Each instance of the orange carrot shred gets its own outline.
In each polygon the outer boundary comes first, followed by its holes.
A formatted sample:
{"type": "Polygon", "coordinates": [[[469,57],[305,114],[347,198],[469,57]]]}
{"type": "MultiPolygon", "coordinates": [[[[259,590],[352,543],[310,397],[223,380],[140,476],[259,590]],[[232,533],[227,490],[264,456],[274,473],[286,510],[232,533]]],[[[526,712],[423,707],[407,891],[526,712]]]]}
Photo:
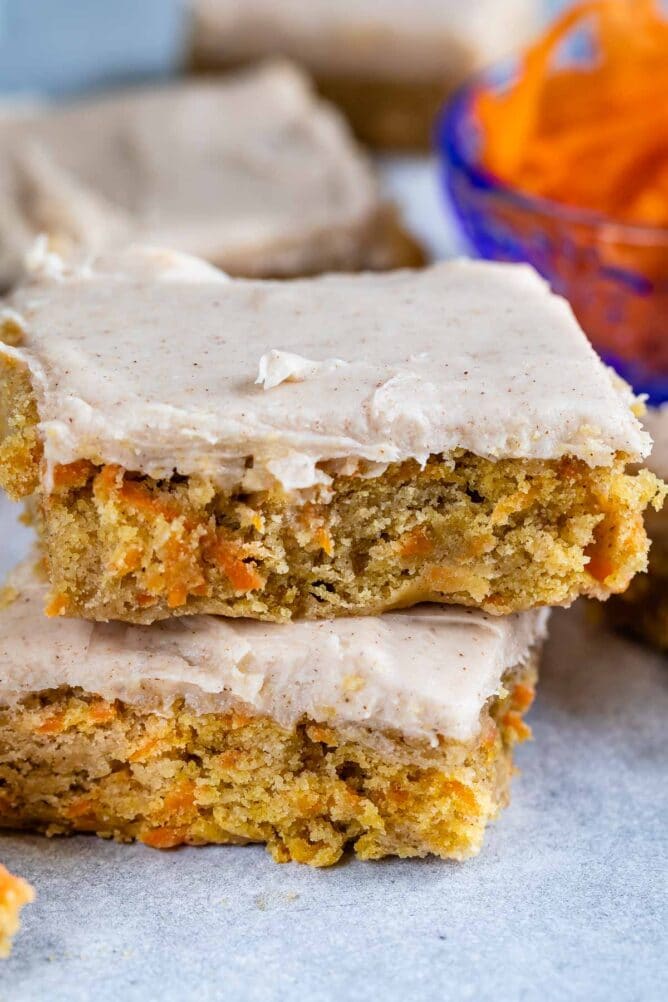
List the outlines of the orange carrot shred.
{"type": "Polygon", "coordinates": [[[184,843],[187,835],[187,829],[167,826],[162,826],[148,831],[140,836],[140,841],[153,848],[160,849],[166,849],[173,848],[184,843]]]}
{"type": "Polygon", "coordinates": [[[53,485],[55,491],[65,491],[85,485],[94,473],[95,468],[88,460],[79,460],[72,463],[61,465],[56,465],[53,470],[53,485]]]}
{"type": "Polygon", "coordinates": [[[65,714],[61,712],[46,718],[36,729],[37,733],[48,735],[53,735],[61,733],[64,729],[65,725],[65,714]]]}
{"type": "Polygon", "coordinates": [[[523,57],[517,80],[504,91],[482,89],[476,100],[476,110],[482,130],[484,166],[492,175],[524,192],[633,224],[668,226],[668,24],[656,0],[584,0],[564,13],[523,57]],[[593,57],[586,62],[561,64],[558,57],[562,44],[583,27],[590,30],[595,44],[593,57]]]}
{"type": "Polygon", "coordinates": [[[69,607],[69,602],[66,596],[62,594],[55,594],[49,600],[45,608],[45,614],[47,617],[54,618],[65,614],[69,607]]]}
{"type": "Polygon", "coordinates": [[[244,563],[241,550],[235,543],[224,540],[217,540],[210,549],[211,556],[223,571],[235,590],[245,592],[256,590],[263,586],[263,580],[255,569],[253,565],[244,563]]]}
{"type": "Polygon", "coordinates": [[[532,705],[535,695],[533,687],[518,682],[514,687],[512,693],[512,703],[514,708],[522,712],[526,710],[532,705]]]}
{"type": "Polygon", "coordinates": [[[90,705],[89,714],[90,720],[96,724],[103,724],[111,722],[117,715],[117,711],[115,705],[104,700],[99,700],[90,705]]]}

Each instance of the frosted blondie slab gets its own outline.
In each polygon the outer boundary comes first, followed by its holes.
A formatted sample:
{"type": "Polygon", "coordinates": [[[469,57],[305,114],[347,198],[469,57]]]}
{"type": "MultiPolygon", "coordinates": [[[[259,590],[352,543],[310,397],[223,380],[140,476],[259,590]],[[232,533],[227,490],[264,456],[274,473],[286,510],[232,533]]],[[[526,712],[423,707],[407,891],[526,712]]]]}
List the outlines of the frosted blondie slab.
{"type": "Polygon", "coordinates": [[[648,452],[650,440],[632,413],[633,395],[597,358],[567,306],[528,268],[467,262],[445,263],[420,272],[328,277],[284,283],[231,280],[206,264],[168,252],[138,249],[72,270],[52,256],[38,262],[31,281],[6,301],[4,361],[5,435],[0,451],[0,479],[14,498],[35,494],[52,587],[50,613],[147,622],[179,613],[212,613],[272,620],[370,614],[427,601],[478,606],[499,614],[621,590],[646,563],[647,543],[641,512],[661,491],[652,473],[628,474],[625,466],[648,452]]]}
{"type": "Polygon", "coordinates": [[[290,277],[330,270],[382,269],[422,263],[416,244],[401,230],[394,210],[382,202],[374,170],[335,109],[315,97],[307,78],[289,64],[277,64],[227,77],[219,82],[181,83],[159,88],[132,90],[0,118],[0,281],[6,288],[20,271],[23,255],[38,234],[48,233],[51,246],[63,253],[81,247],[93,253],[135,241],[156,243],[205,257],[231,273],[255,276],[290,277]]]}
{"type": "Polygon", "coordinates": [[[539,22],[535,0],[478,0],[468,4],[458,0],[351,0],[282,0],[192,0],[194,12],[194,61],[197,68],[211,72],[274,54],[286,55],[309,68],[322,92],[340,104],[362,139],[386,147],[429,147],[435,118],[449,92],[474,71],[517,50],[529,41],[539,22]]]}
{"type": "Polygon", "coordinates": [[[144,628],[43,617],[44,585],[27,564],[11,578],[0,614],[0,826],[46,829],[51,833],[83,830],[123,839],[137,838],[160,849],[183,843],[266,842],[276,859],[324,865],[335,862],[348,844],[362,857],[437,855],[463,859],[479,850],[485,826],[507,800],[514,742],[529,735],[521,716],[531,703],[539,650],[545,634],[547,612],[540,610],[499,619],[477,611],[432,606],[375,617],[282,625],[208,617],[177,619],[144,628]]]}

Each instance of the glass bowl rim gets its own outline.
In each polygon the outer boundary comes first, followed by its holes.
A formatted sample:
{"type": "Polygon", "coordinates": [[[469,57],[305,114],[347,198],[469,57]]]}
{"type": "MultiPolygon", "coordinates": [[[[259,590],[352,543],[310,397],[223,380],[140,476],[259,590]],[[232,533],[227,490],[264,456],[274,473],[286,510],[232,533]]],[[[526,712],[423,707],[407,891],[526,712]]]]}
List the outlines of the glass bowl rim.
{"type": "Polygon", "coordinates": [[[597,231],[605,239],[648,246],[668,244],[668,226],[656,226],[630,223],[590,210],[568,205],[554,200],[533,195],[496,178],[483,167],[478,159],[470,155],[460,141],[460,126],[471,114],[471,98],[483,86],[499,89],[509,77],[512,64],[505,63],[475,75],[458,88],[440,112],[436,123],[435,138],[438,152],[450,169],[462,171],[476,187],[503,200],[526,213],[551,218],[557,221],[579,225],[597,231]]]}

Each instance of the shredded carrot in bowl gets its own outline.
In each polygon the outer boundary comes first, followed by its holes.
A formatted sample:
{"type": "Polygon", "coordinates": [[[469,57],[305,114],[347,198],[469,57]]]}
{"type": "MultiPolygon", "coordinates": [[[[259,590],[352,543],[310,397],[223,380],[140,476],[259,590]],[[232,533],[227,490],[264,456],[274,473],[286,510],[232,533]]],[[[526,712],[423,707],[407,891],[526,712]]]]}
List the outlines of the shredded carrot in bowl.
{"type": "Polygon", "coordinates": [[[523,57],[518,76],[506,90],[482,88],[476,96],[475,112],[482,134],[482,165],[492,176],[520,191],[574,207],[589,210],[616,221],[634,225],[668,227],[668,21],[661,15],[658,0],[585,0],[566,12],[523,57]],[[560,59],[564,45],[587,29],[592,43],[586,59],[560,59]]]}

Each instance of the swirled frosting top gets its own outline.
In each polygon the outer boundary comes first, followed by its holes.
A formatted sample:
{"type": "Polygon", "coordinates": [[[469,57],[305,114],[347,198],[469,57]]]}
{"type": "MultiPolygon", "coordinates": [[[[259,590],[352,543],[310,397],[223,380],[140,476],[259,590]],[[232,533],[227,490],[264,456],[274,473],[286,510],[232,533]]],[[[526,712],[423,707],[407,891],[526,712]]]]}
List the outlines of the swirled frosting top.
{"type": "Polygon", "coordinates": [[[547,609],[496,618],[471,609],[425,606],[377,617],[342,618],[331,621],[296,621],[288,625],[210,617],[175,619],[140,628],[120,623],[101,624],[42,615],[46,588],[28,562],[15,571],[9,582],[9,604],[0,610],[0,705],[13,703],[32,692],[67,686],[152,709],[168,709],[176,697],[182,697],[198,712],[224,711],[239,706],[270,717],[289,728],[303,716],[335,725],[354,724],[377,730],[390,729],[435,743],[438,735],[461,741],[473,739],[479,731],[481,710],[489,698],[502,692],[504,672],[525,662],[532,648],[546,636],[547,609]]]}
{"type": "Polygon", "coordinates": [[[262,489],[276,482],[295,492],[329,482],[331,472],[361,464],[368,476],[386,464],[464,449],[486,458],[554,459],[575,455],[591,465],[609,465],[618,451],[639,460],[652,443],[632,412],[633,394],[600,361],[566,305],[529,267],[460,261],[435,265],[423,271],[328,276],[285,283],[233,280],[201,261],[166,251],[138,248],[73,269],[48,252],[33,263],[32,279],[5,303],[25,332],[18,347],[0,346],[0,351],[26,364],[32,373],[47,467],[84,458],[157,477],[200,474],[227,488],[262,489]]]}
{"type": "Polygon", "coordinates": [[[479,65],[504,56],[527,41],[538,24],[536,0],[414,0],[274,0],[195,0],[195,47],[200,56],[231,61],[279,53],[298,60],[321,76],[354,76],[362,80],[387,77],[393,80],[457,79],[479,65]]]}

